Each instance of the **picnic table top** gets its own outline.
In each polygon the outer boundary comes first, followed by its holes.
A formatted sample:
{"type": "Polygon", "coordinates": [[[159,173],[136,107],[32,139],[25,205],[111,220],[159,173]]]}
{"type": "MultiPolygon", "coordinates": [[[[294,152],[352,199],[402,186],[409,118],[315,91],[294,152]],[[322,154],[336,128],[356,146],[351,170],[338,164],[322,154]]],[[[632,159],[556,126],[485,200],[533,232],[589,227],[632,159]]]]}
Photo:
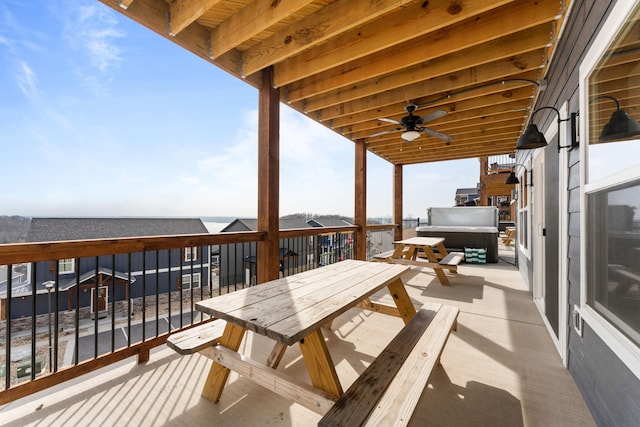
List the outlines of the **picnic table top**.
{"type": "Polygon", "coordinates": [[[410,238],[392,242],[395,244],[411,245],[426,246],[435,246],[440,243],[444,242],[445,239],[441,237],[412,237],[410,238]]]}
{"type": "Polygon", "coordinates": [[[195,307],[201,311],[260,334],[270,337],[288,345],[293,344],[367,298],[382,288],[399,279],[409,268],[407,266],[351,260],[347,260],[338,263],[301,273],[198,302],[195,307]]]}

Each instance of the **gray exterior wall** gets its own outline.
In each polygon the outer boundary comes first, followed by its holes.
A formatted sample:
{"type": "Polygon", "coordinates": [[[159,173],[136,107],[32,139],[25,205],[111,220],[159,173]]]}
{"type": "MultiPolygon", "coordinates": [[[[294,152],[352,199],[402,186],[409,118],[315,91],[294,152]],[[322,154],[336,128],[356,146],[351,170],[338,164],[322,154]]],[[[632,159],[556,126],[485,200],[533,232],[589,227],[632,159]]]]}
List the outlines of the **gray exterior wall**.
{"type": "MultiPolygon", "coordinates": [[[[582,337],[570,326],[568,341],[568,367],[597,423],[602,426],[640,426],[640,381],[620,360],[590,327],[585,322],[582,337]]],[[[563,103],[568,101],[572,112],[579,110],[578,94],[579,82],[579,67],[582,59],[615,2],[606,0],[587,0],[575,2],[566,29],[548,73],[548,86],[536,103],[536,108],[543,106],[561,107],[563,103]]],[[[572,150],[569,155],[569,180],[568,184],[569,198],[569,229],[559,231],[568,234],[569,241],[568,260],[569,291],[567,312],[571,313],[573,305],[580,303],[580,171],[579,150],[572,150]]],[[[538,113],[536,120],[541,130],[546,128],[557,118],[553,110],[538,113]]],[[[556,150],[557,141],[552,141],[546,151],[556,150]]],[[[557,203],[557,193],[553,195],[546,194],[556,199],[547,203],[557,203]]],[[[546,156],[547,162],[554,162],[553,157],[546,156]]],[[[560,320],[570,325],[569,319],[560,320]]]]}

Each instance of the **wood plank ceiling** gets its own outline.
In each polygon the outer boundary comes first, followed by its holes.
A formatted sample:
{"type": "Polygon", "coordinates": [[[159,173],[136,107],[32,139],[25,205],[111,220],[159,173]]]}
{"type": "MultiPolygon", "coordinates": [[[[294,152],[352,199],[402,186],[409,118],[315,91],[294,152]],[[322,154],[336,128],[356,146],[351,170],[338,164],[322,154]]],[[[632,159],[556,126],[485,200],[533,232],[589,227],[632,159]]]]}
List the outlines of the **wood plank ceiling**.
{"type": "Polygon", "coordinates": [[[314,0],[99,0],[107,5],[232,74],[257,87],[261,80],[261,70],[273,66],[274,85],[280,88],[281,101],[351,140],[365,139],[368,150],[394,164],[410,164],[512,153],[519,135],[525,126],[554,47],[569,0],[314,0]],[[399,121],[408,114],[405,108],[410,102],[417,106],[414,115],[422,117],[439,110],[448,113],[428,123],[428,128],[452,136],[446,141],[423,132],[411,143],[400,138],[404,129],[377,136],[371,135],[401,127],[380,118],[399,121]]]}

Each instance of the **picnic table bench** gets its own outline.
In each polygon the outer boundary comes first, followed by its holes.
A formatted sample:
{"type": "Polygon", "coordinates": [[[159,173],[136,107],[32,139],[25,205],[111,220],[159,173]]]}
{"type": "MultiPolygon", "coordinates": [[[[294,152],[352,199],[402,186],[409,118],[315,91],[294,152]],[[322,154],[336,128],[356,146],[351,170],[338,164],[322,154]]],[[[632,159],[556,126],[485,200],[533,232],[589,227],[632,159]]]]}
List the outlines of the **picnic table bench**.
{"type": "Polygon", "coordinates": [[[320,427],[337,426],[396,426],[407,425],[428,382],[434,368],[439,362],[440,357],[451,331],[456,329],[458,308],[437,304],[430,304],[418,311],[412,319],[337,401],[318,423],[320,427]]]}

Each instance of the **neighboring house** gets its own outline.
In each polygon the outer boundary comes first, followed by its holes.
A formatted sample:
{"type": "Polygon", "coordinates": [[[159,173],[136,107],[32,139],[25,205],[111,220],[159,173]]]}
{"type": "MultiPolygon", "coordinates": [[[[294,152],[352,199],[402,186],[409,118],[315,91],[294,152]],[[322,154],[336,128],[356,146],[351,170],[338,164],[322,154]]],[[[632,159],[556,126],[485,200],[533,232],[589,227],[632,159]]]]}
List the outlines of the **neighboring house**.
{"type": "Polygon", "coordinates": [[[516,169],[515,157],[512,155],[501,155],[497,156],[485,157],[480,158],[479,206],[496,206],[499,211],[500,228],[502,232],[506,226],[513,226],[513,222],[515,217],[515,211],[512,212],[512,193],[514,188],[514,184],[508,184],[506,181],[512,171],[516,169]]]}
{"type": "Polygon", "coordinates": [[[456,190],[455,201],[455,206],[475,206],[477,200],[479,196],[479,192],[477,187],[473,188],[459,188],[456,190]]]}
{"type": "MultiPolygon", "coordinates": [[[[280,246],[280,271],[283,276],[289,272],[303,270],[312,265],[317,266],[331,263],[344,259],[352,258],[353,252],[353,242],[351,233],[328,233],[320,236],[305,236],[293,238],[281,239],[280,246]]],[[[219,286],[224,287],[236,285],[256,285],[256,243],[240,243],[220,246],[219,281],[219,286]]],[[[310,218],[300,216],[291,218],[281,218],[279,224],[280,230],[320,227],[332,227],[354,225],[349,220],[338,216],[325,216],[310,218]]],[[[257,219],[236,219],[220,232],[257,231],[257,219]]]]}
{"type": "Polygon", "coordinates": [[[517,150],[517,163],[525,166],[516,170],[519,179],[517,223],[519,267],[531,290],[560,356],[572,375],[599,426],[637,426],[640,422],[640,127],[640,101],[638,89],[640,82],[640,0],[619,0],[615,1],[578,1],[573,3],[559,43],[545,76],[546,88],[537,98],[530,122],[536,124],[550,145],[533,150],[517,150]],[[571,117],[577,119],[575,128],[571,117]]]}
{"type": "MultiPolygon", "coordinates": [[[[74,311],[77,307],[88,308],[91,313],[106,314],[107,307],[112,301],[119,302],[146,296],[159,295],[174,291],[206,286],[209,282],[209,248],[203,247],[144,253],[132,253],[130,258],[125,254],[23,264],[11,266],[13,270],[11,300],[11,318],[15,319],[32,316],[34,288],[32,281],[35,277],[36,314],[48,313],[48,290],[46,285],[56,280],[56,271],[58,277],[57,296],[55,285],[52,289],[52,302],[58,301],[58,311],[74,311]]],[[[169,235],[179,235],[208,233],[200,219],[91,218],[33,218],[27,237],[27,242],[43,242],[169,235]]],[[[6,316],[7,280],[6,267],[0,283],[0,302],[2,318],[6,316]]]]}

